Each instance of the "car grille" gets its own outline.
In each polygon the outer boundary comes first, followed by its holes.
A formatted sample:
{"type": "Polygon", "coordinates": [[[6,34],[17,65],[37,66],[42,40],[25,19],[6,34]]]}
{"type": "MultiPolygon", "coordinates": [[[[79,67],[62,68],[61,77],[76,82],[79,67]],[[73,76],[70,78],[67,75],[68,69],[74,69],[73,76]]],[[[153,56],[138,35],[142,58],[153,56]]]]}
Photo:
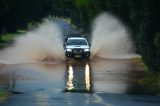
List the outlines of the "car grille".
{"type": "Polygon", "coordinates": [[[83,53],[83,49],[73,49],[73,53],[79,54],[77,53],[83,53]]]}

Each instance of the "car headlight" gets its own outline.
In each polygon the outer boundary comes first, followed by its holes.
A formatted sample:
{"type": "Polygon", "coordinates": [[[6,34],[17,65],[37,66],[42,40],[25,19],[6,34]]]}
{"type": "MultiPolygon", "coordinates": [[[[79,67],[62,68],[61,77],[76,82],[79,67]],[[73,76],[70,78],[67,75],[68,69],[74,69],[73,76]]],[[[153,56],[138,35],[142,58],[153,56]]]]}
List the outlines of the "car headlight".
{"type": "Polygon", "coordinates": [[[71,52],[73,50],[71,49],[66,49],[67,52],[71,52]]]}
{"type": "Polygon", "coordinates": [[[88,49],[84,49],[85,52],[89,52],[91,50],[88,49]]]}

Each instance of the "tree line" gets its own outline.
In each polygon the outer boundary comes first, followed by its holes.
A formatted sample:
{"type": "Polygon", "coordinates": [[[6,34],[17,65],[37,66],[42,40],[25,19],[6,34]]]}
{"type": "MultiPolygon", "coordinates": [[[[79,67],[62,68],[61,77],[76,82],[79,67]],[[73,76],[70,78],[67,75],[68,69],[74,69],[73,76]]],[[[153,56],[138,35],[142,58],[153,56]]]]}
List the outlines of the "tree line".
{"type": "Polygon", "coordinates": [[[16,31],[16,29],[21,28],[26,28],[28,23],[31,22],[36,22],[40,21],[43,17],[50,15],[54,15],[66,17],[70,17],[73,23],[79,27],[80,28],[84,29],[84,32],[90,32],[90,25],[94,17],[98,15],[99,13],[104,12],[109,12],[115,15],[120,18],[121,21],[131,29],[132,33],[132,37],[137,49],[136,52],[142,55],[143,59],[145,63],[149,68],[151,70],[156,71],[160,71],[160,13],[159,15],[160,9],[160,0],[0,0],[0,33],[5,32],[3,31],[9,32],[16,31]]]}
{"type": "Polygon", "coordinates": [[[8,32],[13,32],[17,30],[18,29],[26,28],[29,22],[37,22],[42,18],[49,14],[50,11],[52,7],[52,1],[50,0],[0,0],[0,29],[1,33],[5,31],[8,32]]]}

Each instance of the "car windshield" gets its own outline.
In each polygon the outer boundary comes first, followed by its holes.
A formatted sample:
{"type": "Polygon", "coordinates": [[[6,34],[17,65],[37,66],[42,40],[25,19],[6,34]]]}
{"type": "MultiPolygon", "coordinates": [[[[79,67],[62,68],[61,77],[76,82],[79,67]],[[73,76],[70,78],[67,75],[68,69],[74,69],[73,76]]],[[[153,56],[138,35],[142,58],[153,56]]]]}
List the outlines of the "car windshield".
{"type": "Polygon", "coordinates": [[[82,39],[71,39],[67,41],[67,45],[87,45],[87,44],[86,40],[82,39]]]}

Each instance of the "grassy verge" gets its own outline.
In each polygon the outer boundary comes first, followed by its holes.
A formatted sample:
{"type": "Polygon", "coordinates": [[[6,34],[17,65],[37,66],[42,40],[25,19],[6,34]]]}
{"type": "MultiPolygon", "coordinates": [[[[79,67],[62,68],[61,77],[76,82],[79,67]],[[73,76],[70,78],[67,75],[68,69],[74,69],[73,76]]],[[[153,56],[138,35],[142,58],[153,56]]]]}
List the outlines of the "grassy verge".
{"type": "Polygon", "coordinates": [[[2,35],[1,36],[1,41],[4,42],[13,41],[18,34],[19,33],[7,33],[2,35]]]}
{"type": "Polygon", "coordinates": [[[0,90],[0,102],[1,102],[6,99],[7,99],[7,98],[9,95],[10,94],[6,91],[0,90]]]}
{"type": "Polygon", "coordinates": [[[3,42],[7,42],[12,41],[18,36],[21,34],[23,34],[27,31],[23,30],[17,30],[17,32],[15,33],[6,33],[1,35],[1,37],[0,41],[3,42]]]}
{"type": "Polygon", "coordinates": [[[143,85],[150,94],[157,94],[155,95],[160,96],[160,72],[154,72],[149,71],[145,72],[145,73],[144,77],[140,80],[139,81],[140,84],[143,85]]]}
{"type": "Polygon", "coordinates": [[[146,66],[141,58],[141,57],[137,58],[134,58],[132,61],[142,66],[143,68],[144,66],[144,70],[145,70],[143,74],[142,78],[139,79],[138,82],[141,86],[143,89],[142,93],[144,92],[145,95],[147,93],[148,94],[160,96],[160,72],[157,72],[149,70],[147,66],[146,66]]]}

